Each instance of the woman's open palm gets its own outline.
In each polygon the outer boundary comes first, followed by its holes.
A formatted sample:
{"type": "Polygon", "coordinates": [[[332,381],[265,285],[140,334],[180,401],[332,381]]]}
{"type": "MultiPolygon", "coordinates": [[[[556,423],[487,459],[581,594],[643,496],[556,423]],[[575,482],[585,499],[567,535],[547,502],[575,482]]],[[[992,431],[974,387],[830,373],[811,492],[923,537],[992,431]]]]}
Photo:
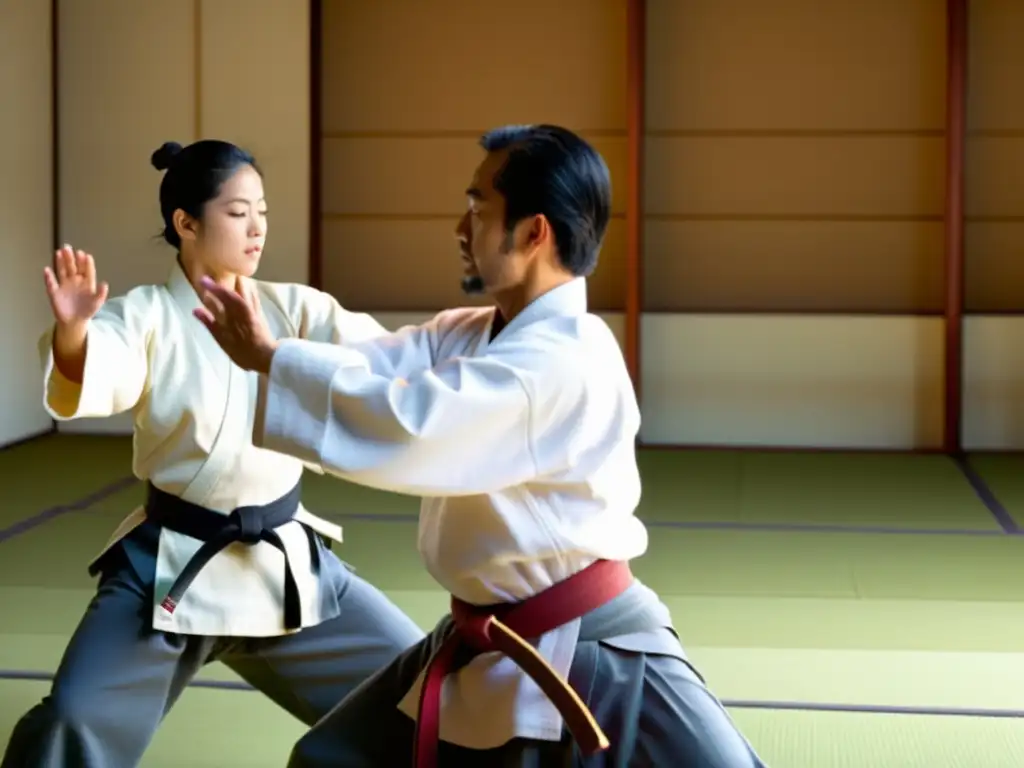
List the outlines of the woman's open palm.
{"type": "Polygon", "coordinates": [[[56,252],[54,268],[47,267],[44,271],[44,280],[54,316],[58,323],[68,325],[87,322],[97,313],[107,299],[109,288],[106,283],[97,284],[95,263],[92,255],[80,250],[76,251],[69,246],[65,246],[56,252]]]}

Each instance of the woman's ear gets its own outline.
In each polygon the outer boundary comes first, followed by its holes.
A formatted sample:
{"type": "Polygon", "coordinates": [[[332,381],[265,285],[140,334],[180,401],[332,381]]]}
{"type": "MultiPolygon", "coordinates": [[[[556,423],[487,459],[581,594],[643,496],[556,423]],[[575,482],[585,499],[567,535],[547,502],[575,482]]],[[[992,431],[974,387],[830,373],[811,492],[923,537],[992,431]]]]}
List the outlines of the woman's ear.
{"type": "Polygon", "coordinates": [[[181,241],[191,240],[193,241],[197,238],[198,228],[198,222],[181,209],[177,209],[172,216],[172,221],[176,232],[181,241]]]}

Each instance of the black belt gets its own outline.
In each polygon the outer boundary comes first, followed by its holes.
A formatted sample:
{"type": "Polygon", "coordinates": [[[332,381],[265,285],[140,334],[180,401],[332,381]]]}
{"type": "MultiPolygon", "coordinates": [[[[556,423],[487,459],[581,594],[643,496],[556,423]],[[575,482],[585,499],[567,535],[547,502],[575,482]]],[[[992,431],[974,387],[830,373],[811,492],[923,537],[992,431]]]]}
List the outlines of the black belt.
{"type": "MultiPolygon", "coordinates": [[[[238,507],[227,516],[210,510],[163,491],[148,483],[145,509],[148,521],[172,531],[204,542],[180,573],[160,606],[169,613],[173,612],[196,577],[215,555],[234,543],[242,543],[252,546],[262,542],[270,543],[284,554],[285,560],[284,622],[287,629],[301,628],[301,602],[297,585],[283,541],[274,529],[292,521],[300,503],[301,484],[297,484],[293,489],[280,498],[266,505],[238,507]]],[[[304,526],[309,537],[314,566],[319,564],[314,533],[304,526]]]]}

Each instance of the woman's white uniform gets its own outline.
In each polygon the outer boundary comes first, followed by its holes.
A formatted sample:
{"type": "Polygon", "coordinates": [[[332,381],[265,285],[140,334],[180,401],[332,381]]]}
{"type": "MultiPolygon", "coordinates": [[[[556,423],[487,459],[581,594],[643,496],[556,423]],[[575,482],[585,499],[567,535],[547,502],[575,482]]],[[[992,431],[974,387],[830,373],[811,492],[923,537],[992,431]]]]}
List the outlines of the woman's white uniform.
{"type": "MultiPolygon", "coordinates": [[[[175,514],[183,519],[189,514],[174,505],[226,516],[241,508],[261,508],[296,492],[305,467],[300,460],[252,445],[257,376],[235,367],[192,313],[202,303],[182,269],[176,264],[166,284],[139,287],[106,303],[89,324],[83,384],[68,382],[53,365],[52,330],[42,338],[46,408],[57,421],[132,412],[134,423],[134,474],[150,486],[150,499],[172,500],[163,510],[169,525],[156,526],[144,506],[131,512],[90,566],[100,574],[100,587],[68,647],[50,695],[18,722],[1,768],[129,767],[137,764],[163,716],[198,670],[211,660],[220,660],[310,726],[368,676],[422,638],[424,633],[380,592],[352,573],[324,545],[326,538],[341,542],[341,528],[297,505],[289,521],[269,532],[269,540],[230,543],[215,553],[191,578],[170,612],[164,598],[204,542],[171,529],[175,514]],[[297,597],[298,627],[285,622],[286,574],[297,597]]],[[[363,341],[387,333],[371,316],[344,311],[332,297],[302,285],[254,282],[268,323],[275,336],[337,343],[363,341]]],[[[223,726],[245,728],[226,713],[223,726]]]]}

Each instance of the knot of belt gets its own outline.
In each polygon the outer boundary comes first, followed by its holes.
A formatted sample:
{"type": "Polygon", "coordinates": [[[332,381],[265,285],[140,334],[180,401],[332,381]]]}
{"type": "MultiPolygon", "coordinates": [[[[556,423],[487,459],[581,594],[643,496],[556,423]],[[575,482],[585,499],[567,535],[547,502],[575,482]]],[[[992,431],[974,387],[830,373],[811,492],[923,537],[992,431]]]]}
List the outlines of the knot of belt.
{"type": "Polygon", "coordinates": [[[436,768],[440,727],[441,693],[444,679],[453,669],[455,656],[467,647],[478,653],[499,652],[511,659],[532,679],[555,706],[583,754],[591,755],[608,748],[608,739],[587,706],[569,684],[525,638],[537,638],[600,607],[626,590],[634,580],[626,562],[600,560],[575,575],[520,603],[478,607],[452,597],[451,608],[454,630],[442,643],[430,660],[425,671],[420,697],[416,729],[414,768],[436,768]]]}
{"type": "Polygon", "coordinates": [[[229,515],[226,530],[237,531],[236,541],[248,545],[254,545],[267,539],[267,533],[273,533],[272,529],[268,529],[264,517],[263,510],[255,507],[244,507],[233,510],[229,515]]]}
{"type": "Polygon", "coordinates": [[[161,603],[162,609],[172,614],[198,574],[214,556],[235,542],[253,546],[262,542],[269,543],[285,555],[284,607],[284,622],[287,629],[301,628],[301,602],[297,584],[284,543],[275,529],[291,521],[297,511],[301,496],[301,488],[298,484],[286,495],[267,505],[238,507],[227,515],[220,514],[157,489],[150,483],[146,507],[147,518],[159,526],[204,542],[181,571],[161,603]]]}

